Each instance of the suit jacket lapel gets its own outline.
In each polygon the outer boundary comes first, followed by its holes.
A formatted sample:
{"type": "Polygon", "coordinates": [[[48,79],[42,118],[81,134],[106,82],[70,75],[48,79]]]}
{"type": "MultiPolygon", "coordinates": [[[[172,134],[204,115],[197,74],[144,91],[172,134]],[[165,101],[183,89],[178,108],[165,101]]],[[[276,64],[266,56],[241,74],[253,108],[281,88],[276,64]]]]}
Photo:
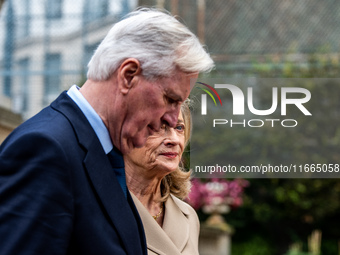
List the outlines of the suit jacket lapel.
{"type": "Polygon", "coordinates": [[[79,142],[87,152],[86,156],[84,160],[85,168],[96,191],[101,202],[120,236],[123,243],[128,254],[140,254],[140,247],[145,245],[145,238],[143,233],[137,223],[133,213],[125,196],[118,182],[108,158],[103,149],[94,131],[85,117],[75,103],[67,95],[65,91],[51,106],[67,117],[72,124],[77,135],[79,142]]]}
{"type": "Polygon", "coordinates": [[[147,251],[146,239],[144,229],[143,224],[137,209],[131,196],[129,191],[127,189],[127,196],[128,202],[137,222],[137,223],[139,230],[141,240],[142,244],[143,251],[147,251]]]}
{"type": "Polygon", "coordinates": [[[122,190],[116,178],[109,162],[105,154],[103,152],[104,157],[97,155],[99,154],[89,152],[84,162],[90,178],[97,193],[101,201],[119,234],[124,245],[129,254],[139,254],[141,245],[143,243],[140,237],[141,233],[143,237],[143,232],[138,225],[135,217],[127,200],[124,195],[122,190]],[[131,241],[135,243],[135,245],[131,245],[131,241]]]}

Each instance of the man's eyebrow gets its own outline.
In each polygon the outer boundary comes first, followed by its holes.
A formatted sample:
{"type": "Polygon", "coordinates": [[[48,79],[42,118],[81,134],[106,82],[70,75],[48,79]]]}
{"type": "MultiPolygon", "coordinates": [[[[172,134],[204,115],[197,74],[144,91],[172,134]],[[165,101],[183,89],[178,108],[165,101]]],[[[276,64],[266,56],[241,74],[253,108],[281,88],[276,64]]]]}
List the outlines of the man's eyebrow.
{"type": "Polygon", "coordinates": [[[183,102],[184,101],[181,96],[174,94],[170,94],[169,97],[173,100],[179,102],[183,102]]]}
{"type": "Polygon", "coordinates": [[[175,101],[182,102],[184,101],[182,97],[173,91],[168,91],[167,96],[168,97],[175,101]]]}

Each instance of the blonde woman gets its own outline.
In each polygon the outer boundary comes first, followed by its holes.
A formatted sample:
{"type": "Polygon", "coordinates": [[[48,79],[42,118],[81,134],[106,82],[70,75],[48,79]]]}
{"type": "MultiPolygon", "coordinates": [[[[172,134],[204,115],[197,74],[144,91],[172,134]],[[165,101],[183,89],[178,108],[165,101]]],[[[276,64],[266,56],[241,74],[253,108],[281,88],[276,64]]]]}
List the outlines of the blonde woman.
{"type": "Polygon", "coordinates": [[[188,105],[184,103],[181,108],[177,124],[174,129],[164,125],[160,132],[154,134],[149,137],[144,147],[132,150],[131,153],[124,156],[127,186],[130,191],[143,223],[144,228],[146,235],[148,254],[184,254],[193,255],[198,254],[198,246],[199,224],[197,215],[193,208],[181,200],[186,197],[190,189],[190,172],[185,172],[179,167],[185,146],[189,139],[191,122],[188,105]]]}

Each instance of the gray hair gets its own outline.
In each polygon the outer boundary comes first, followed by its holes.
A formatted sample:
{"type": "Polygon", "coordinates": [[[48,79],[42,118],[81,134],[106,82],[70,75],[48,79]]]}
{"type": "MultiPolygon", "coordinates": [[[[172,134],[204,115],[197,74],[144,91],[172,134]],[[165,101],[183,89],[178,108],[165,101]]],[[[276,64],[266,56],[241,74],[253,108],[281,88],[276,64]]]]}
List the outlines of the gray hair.
{"type": "Polygon", "coordinates": [[[214,66],[213,61],[209,55],[202,46],[196,36],[190,30],[171,15],[158,10],[145,8],[130,13],[127,17],[113,26],[96,50],[88,65],[88,69],[87,78],[94,80],[106,80],[116,71],[123,61],[129,58],[135,58],[140,62],[143,76],[150,79],[158,77],[168,77],[172,75],[177,67],[184,72],[190,73],[201,72],[209,72],[214,66]]]}

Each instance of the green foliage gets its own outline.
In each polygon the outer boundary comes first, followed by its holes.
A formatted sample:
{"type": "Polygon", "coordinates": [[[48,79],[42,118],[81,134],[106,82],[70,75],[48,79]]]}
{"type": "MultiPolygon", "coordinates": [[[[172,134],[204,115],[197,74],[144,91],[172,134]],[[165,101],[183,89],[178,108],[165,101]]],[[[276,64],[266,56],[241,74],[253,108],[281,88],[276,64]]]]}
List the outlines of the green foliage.
{"type": "Polygon", "coordinates": [[[231,254],[244,255],[272,255],[273,253],[271,245],[267,241],[266,239],[259,236],[255,236],[248,240],[245,240],[242,242],[235,243],[234,241],[232,244],[232,250],[231,254]]]}

